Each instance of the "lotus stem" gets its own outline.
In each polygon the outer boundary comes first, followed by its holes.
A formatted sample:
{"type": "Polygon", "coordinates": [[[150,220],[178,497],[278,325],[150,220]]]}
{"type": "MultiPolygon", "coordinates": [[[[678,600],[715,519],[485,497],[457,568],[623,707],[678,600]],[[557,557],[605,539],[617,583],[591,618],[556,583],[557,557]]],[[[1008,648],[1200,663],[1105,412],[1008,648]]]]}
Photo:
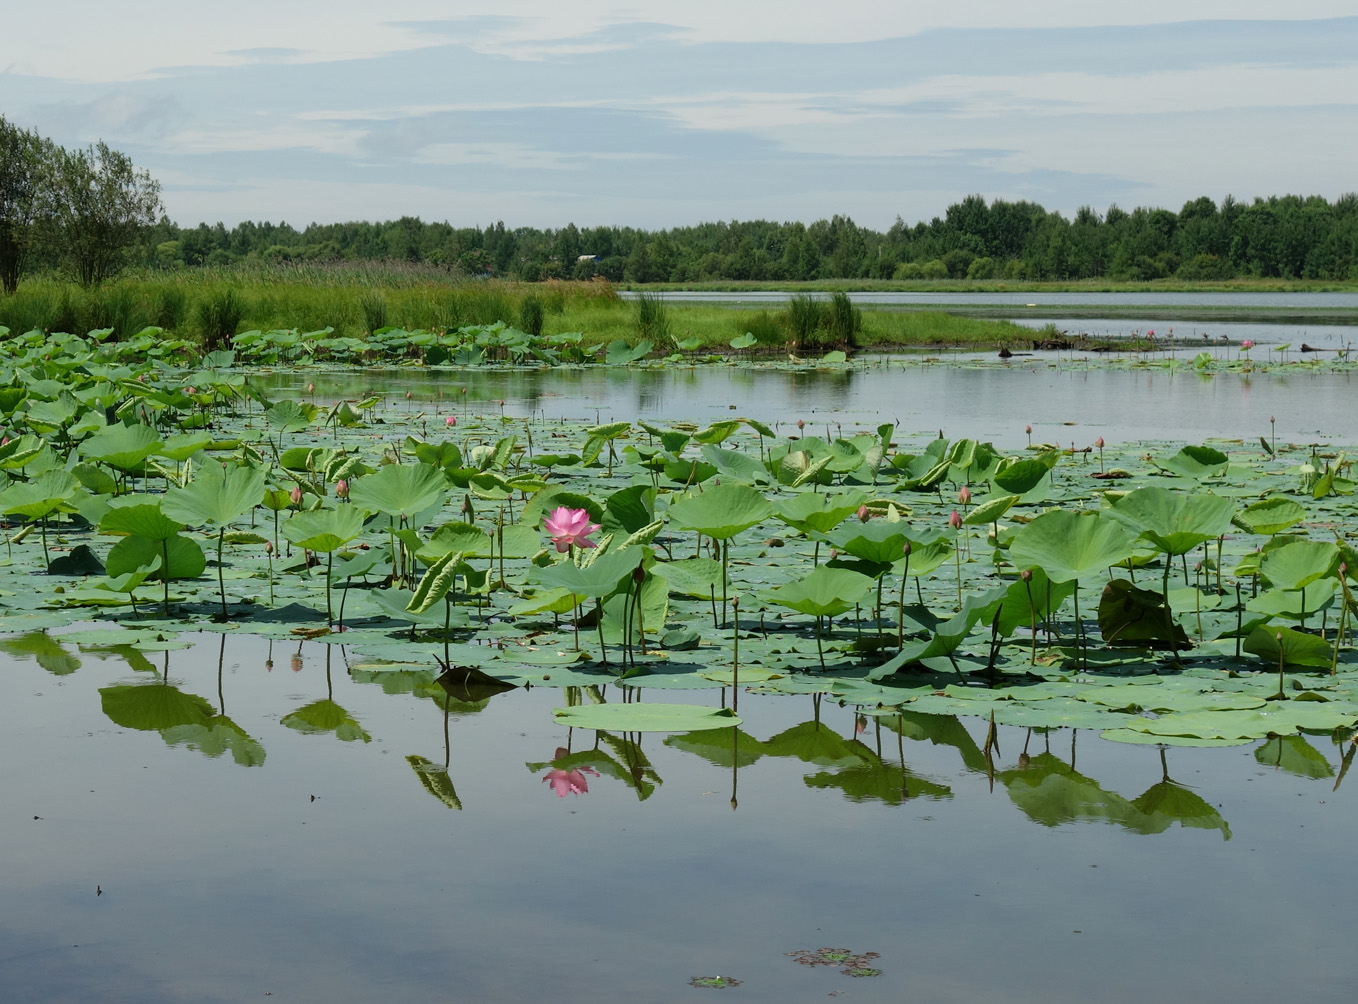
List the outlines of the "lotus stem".
{"type": "Polygon", "coordinates": [[[224,534],[225,526],[219,527],[217,551],[219,590],[222,608],[222,618],[225,622],[229,617],[224,588],[223,553],[224,534]]]}
{"type": "Polygon", "coordinates": [[[898,649],[903,648],[904,597],[908,575],[910,553],[907,549],[904,556],[904,563],[900,588],[899,605],[898,634],[898,649]]]}
{"type": "Polygon", "coordinates": [[[609,664],[607,658],[603,630],[603,619],[602,596],[596,602],[596,612],[597,630],[600,646],[602,663],[606,668],[609,664]]]}
{"type": "Polygon", "coordinates": [[[333,565],[333,550],[327,553],[326,593],[327,609],[327,626],[333,623],[331,599],[331,581],[333,565]]]}
{"type": "Polygon", "coordinates": [[[738,712],[738,699],[739,687],[738,676],[739,654],[739,619],[738,615],[739,603],[738,596],[731,599],[733,627],[733,652],[732,675],[733,684],[732,699],[732,710],[738,712]]]}

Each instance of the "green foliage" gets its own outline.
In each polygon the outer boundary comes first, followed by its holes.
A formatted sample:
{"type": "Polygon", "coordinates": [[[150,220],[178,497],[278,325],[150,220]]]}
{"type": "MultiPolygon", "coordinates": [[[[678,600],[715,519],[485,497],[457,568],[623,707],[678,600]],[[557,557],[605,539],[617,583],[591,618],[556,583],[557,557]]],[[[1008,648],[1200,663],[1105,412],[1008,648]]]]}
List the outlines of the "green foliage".
{"type": "Polygon", "coordinates": [[[638,337],[656,345],[668,348],[674,344],[667,305],[662,295],[653,293],[640,293],[635,300],[635,330],[638,337]]]}
{"type": "Polygon", "coordinates": [[[196,308],[196,318],[204,346],[209,350],[228,346],[238,330],[246,312],[244,304],[235,290],[228,287],[199,302],[196,308]]]}

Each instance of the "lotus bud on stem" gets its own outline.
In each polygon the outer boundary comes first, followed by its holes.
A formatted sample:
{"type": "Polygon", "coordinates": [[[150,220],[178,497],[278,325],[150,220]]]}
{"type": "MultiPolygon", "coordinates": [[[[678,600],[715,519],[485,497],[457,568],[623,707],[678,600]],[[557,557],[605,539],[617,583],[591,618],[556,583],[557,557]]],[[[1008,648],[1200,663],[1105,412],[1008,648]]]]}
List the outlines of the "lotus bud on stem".
{"type": "Polygon", "coordinates": [[[1025,432],[1027,436],[1028,446],[1031,447],[1032,428],[1031,424],[1025,425],[1025,432]]]}
{"type": "Polygon", "coordinates": [[[1099,452],[1100,462],[1100,474],[1104,474],[1104,466],[1103,451],[1105,442],[1102,436],[1098,436],[1095,441],[1095,445],[1099,452]]]}

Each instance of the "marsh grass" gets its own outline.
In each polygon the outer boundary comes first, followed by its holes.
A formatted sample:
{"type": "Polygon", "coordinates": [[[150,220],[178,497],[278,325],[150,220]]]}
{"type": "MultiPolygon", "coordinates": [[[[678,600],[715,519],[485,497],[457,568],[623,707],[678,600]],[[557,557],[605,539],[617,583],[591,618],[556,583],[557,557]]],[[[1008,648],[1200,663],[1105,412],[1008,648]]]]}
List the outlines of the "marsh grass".
{"type": "Polygon", "coordinates": [[[635,300],[635,328],[638,339],[648,340],[657,347],[664,350],[672,349],[674,342],[667,304],[661,295],[642,292],[635,300]]]}
{"type": "MultiPolygon", "coordinates": [[[[641,331],[640,307],[621,299],[607,282],[510,283],[493,280],[451,280],[427,267],[348,265],[191,271],[127,277],[89,291],[69,282],[26,280],[14,295],[0,297],[0,323],[16,333],[35,329],[81,333],[112,326],[118,339],[155,325],[208,345],[218,342],[238,309],[236,330],[298,329],[305,332],[331,328],[338,334],[359,337],[383,325],[431,329],[504,321],[521,326],[537,322],[533,299],[541,305],[541,335],[582,331],[588,344],[649,337],[661,352],[671,351],[675,340],[696,337],[705,348],[728,352],[731,337],[750,331],[765,351],[801,346],[799,353],[814,354],[832,348],[914,346],[1029,346],[1035,332],[1012,323],[933,312],[854,308],[798,295],[782,310],[757,310],[712,304],[663,303],[664,339],[641,331]],[[236,310],[224,314],[228,292],[236,310]],[[851,316],[854,342],[844,337],[851,316]]],[[[653,303],[647,324],[657,323],[653,303]]]]}

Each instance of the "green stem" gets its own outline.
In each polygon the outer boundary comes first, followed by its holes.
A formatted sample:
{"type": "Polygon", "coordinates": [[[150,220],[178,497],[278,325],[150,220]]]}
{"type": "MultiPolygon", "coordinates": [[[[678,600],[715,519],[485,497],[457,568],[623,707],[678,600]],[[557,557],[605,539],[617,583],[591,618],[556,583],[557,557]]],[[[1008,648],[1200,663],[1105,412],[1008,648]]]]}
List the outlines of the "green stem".
{"type": "Polygon", "coordinates": [[[219,591],[222,607],[222,617],[224,622],[228,617],[228,612],[224,588],[223,553],[224,531],[224,525],[219,528],[219,534],[217,550],[218,577],[219,579],[219,591]]]}

